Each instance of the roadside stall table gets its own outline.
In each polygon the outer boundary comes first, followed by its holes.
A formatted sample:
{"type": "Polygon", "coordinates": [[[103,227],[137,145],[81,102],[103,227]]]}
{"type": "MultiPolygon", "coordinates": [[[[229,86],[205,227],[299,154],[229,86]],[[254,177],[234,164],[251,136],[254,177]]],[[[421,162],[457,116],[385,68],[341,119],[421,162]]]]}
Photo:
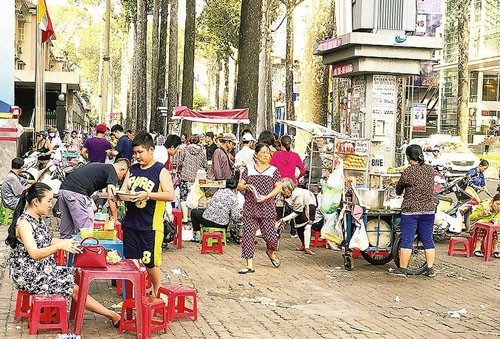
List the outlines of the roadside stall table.
{"type": "MultiPolygon", "coordinates": [[[[137,328],[142,329],[143,325],[142,302],[142,297],[145,287],[141,285],[142,275],[139,269],[132,260],[125,259],[116,264],[108,265],[103,268],[80,268],[76,281],[79,286],[79,295],[78,302],[71,301],[70,319],[75,319],[74,326],[74,334],[81,335],[82,331],[86,301],[90,284],[94,280],[103,280],[120,279],[132,281],[135,303],[135,307],[137,322],[137,328]]],[[[143,338],[143,334],[138,329],[137,334],[137,338],[143,338]]]]}
{"type": "Polygon", "coordinates": [[[198,204],[198,208],[206,208],[207,205],[216,190],[223,188],[225,188],[226,182],[225,180],[214,180],[202,179],[198,179],[199,186],[200,188],[203,192],[203,196],[199,199],[198,204]]]}

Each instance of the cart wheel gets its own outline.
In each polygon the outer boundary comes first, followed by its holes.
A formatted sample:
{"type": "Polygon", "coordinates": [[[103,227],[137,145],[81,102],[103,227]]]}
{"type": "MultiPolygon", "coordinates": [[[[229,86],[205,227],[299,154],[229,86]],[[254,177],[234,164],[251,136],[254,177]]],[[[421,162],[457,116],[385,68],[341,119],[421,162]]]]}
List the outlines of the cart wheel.
{"type": "Polygon", "coordinates": [[[352,271],[354,267],[354,261],[352,257],[350,256],[344,255],[344,268],[348,271],[352,271]]]}
{"type": "MultiPolygon", "coordinates": [[[[423,273],[426,269],[427,265],[425,257],[425,253],[422,242],[416,236],[415,238],[412,251],[409,262],[407,268],[409,275],[418,275],[423,273]]],[[[400,267],[400,255],[399,255],[401,247],[401,235],[397,234],[394,241],[392,249],[392,254],[395,263],[397,267],[400,267]]]]}
{"type": "Polygon", "coordinates": [[[383,265],[389,263],[393,258],[393,256],[391,252],[385,251],[369,251],[367,252],[361,252],[361,254],[366,261],[373,265],[383,265]]]}

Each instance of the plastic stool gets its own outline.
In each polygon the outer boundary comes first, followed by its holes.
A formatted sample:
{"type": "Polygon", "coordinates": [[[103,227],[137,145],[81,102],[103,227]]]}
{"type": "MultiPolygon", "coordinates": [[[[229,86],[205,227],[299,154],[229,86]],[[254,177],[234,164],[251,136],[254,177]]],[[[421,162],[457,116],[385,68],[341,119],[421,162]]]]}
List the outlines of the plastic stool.
{"type": "Polygon", "coordinates": [[[31,311],[29,317],[29,335],[36,335],[39,329],[60,329],[63,334],[68,332],[68,324],[66,310],[66,299],[61,295],[33,295],[32,300],[31,311]],[[58,312],[55,317],[51,317],[50,321],[55,323],[42,323],[43,319],[41,318],[42,314],[42,309],[45,309],[45,312],[55,308],[57,312],[58,312]]]}
{"type": "Polygon", "coordinates": [[[14,210],[9,209],[5,207],[3,207],[3,214],[4,212],[3,222],[1,222],[5,225],[8,225],[10,217],[13,211],[14,210]]]}
{"type": "Polygon", "coordinates": [[[58,266],[66,266],[67,260],[66,254],[64,250],[59,250],[55,253],[54,254],[54,258],[58,266]]]}
{"type": "MultiPolygon", "coordinates": [[[[162,330],[167,334],[167,328],[168,316],[165,302],[158,298],[142,297],[143,317],[143,324],[142,335],[146,338],[150,338],[152,332],[156,332],[162,330]],[[154,318],[155,314],[161,314],[161,320],[154,318]]],[[[135,301],[132,297],[123,302],[121,315],[120,326],[118,332],[121,334],[123,330],[137,331],[136,319],[134,318],[126,320],[126,314],[130,315],[135,307],[135,301]]]]}
{"type": "Polygon", "coordinates": [[[311,235],[313,239],[312,244],[314,248],[317,248],[319,246],[326,247],[327,241],[324,239],[320,240],[321,233],[318,231],[311,229],[311,235]]]}
{"type": "Polygon", "coordinates": [[[452,256],[456,254],[464,254],[467,256],[465,257],[470,257],[471,253],[471,247],[472,249],[471,243],[469,238],[459,237],[452,237],[450,240],[448,250],[448,256],[452,256]],[[465,248],[455,248],[455,244],[463,244],[465,248]]]}
{"type": "Polygon", "coordinates": [[[167,296],[168,300],[167,313],[169,322],[173,322],[175,318],[184,317],[194,317],[195,322],[197,319],[197,304],[196,291],[190,288],[182,286],[168,286],[164,287],[159,287],[157,297],[161,299],[162,295],[167,296]],[[192,308],[186,308],[186,297],[192,297],[192,308]]]}
{"type": "Polygon", "coordinates": [[[14,322],[18,322],[20,318],[29,318],[30,312],[30,302],[31,294],[22,291],[18,291],[17,293],[16,310],[15,308],[14,322]]]}
{"type": "Polygon", "coordinates": [[[202,236],[202,241],[201,254],[206,254],[207,251],[210,251],[219,252],[219,254],[223,254],[222,243],[222,237],[221,233],[218,233],[204,232],[202,236]],[[211,240],[217,240],[217,244],[213,246],[213,243],[209,245],[208,242],[211,240]]]}
{"type": "MultiPolygon", "coordinates": [[[[207,232],[212,233],[218,232],[222,234],[222,241],[225,246],[227,244],[226,240],[226,230],[225,228],[207,227],[203,226],[201,227],[202,233],[203,233],[207,232]]],[[[209,239],[208,241],[208,245],[211,246],[212,246],[213,240],[214,239],[209,239]]]]}
{"type": "Polygon", "coordinates": [[[182,249],[182,228],[183,230],[182,221],[182,211],[178,209],[174,208],[172,210],[173,217],[173,222],[177,227],[177,231],[174,237],[173,242],[174,245],[177,245],[178,249],[182,249]]]}

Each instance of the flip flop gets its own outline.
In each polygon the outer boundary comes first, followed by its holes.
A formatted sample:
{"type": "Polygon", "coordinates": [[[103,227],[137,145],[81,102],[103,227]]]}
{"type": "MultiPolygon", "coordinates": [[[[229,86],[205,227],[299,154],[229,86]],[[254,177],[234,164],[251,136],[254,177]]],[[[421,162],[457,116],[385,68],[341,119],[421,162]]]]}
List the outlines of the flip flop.
{"type": "Polygon", "coordinates": [[[299,246],[295,248],[295,251],[303,251],[306,249],[302,246],[299,246]]]}
{"type": "Polygon", "coordinates": [[[268,251],[266,249],[266,253],[271,262],[273,266],[277,268],[279,267],[281,263],[279,259],[278,258],[272,259],[268,251]]]}
{"type": "Polygon", "coordinates": [[[306,249],[304,250],[305,254],[311,255],[315,255],[315,254],[312,250],[308,249],[306,249]]]}
{"type": "Polygon", "coordinates": [[[494,252],[493,255],[493,257],[500,259],[500,252],[494,252]]]}
{"type": "Polygon", "coordinates": [[[254,273],[255,271],[254,269],[246,268],[239,270],[238,273],[241,274],[254,273]]]}
{"type": "Polygon", "coordinates": [[[473,253],[475,257],[484,257],[484,255],[481,251],[477,250],[478,251],[474,251],[474,253],[473,253]]]}

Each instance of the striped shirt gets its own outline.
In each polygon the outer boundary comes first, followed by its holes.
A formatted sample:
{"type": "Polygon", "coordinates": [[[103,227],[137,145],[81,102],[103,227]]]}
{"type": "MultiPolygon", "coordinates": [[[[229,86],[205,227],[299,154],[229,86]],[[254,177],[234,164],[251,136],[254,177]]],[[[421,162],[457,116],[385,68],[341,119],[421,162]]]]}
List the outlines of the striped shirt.
{"type": "Polygon", "coordinates": [[[232,176],[232,170],[231,165],[228,154],[226,152],[223,148],[218,148],[213,152],[212,163],[212,174],[215,180],[229,180],[232,176]]]}

